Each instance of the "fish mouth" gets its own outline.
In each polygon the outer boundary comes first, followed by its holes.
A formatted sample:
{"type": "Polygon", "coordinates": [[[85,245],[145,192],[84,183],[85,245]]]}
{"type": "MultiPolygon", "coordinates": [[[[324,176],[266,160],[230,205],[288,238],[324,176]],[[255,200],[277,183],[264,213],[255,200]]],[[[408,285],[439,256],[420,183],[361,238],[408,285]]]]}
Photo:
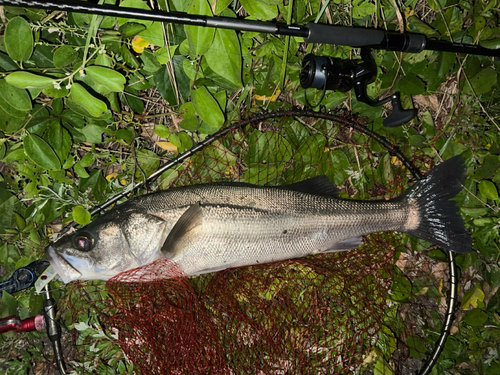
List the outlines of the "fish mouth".
{"type": "Polygon", "coordinates": [[[82,274],[78,270],[73,267],[69,261],[65,258],[63,254],[59,253],[50,245],[45,248],[45,254],[50,263],[53,267],[61,279],[64,283],[68,283],[77,279],[81,278],[82,274]]]}

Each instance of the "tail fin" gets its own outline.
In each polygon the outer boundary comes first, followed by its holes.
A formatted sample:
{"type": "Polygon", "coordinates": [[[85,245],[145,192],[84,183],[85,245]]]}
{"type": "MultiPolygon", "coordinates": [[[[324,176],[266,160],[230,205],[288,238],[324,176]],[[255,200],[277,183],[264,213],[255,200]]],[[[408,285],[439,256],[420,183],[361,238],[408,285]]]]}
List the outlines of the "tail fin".
{"type": "Polygon", "coordinates": [[[458,253],[471,253],[471,239],[465,228],[463,219],[458,212],[458,207],[455,201],[450,200],[460,192],[466,177],[464,161],[461,156],[456,156],[445,161],[434,168],[421,180],[417,182],[400,197],[409,201],[411,206],[415,207],[418,214],[418,226],[404,232],[433,243],[445,249],[458,253]]]}

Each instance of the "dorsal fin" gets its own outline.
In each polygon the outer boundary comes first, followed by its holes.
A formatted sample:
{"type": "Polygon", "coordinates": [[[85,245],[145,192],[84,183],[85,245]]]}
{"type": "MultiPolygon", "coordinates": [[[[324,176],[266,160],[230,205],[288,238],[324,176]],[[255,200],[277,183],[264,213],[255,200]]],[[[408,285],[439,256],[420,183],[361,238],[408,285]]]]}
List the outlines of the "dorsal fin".
{"type": "Polygon", "coordinates": [[[296,191],[310,194],[323,195],[327,195],[335,197],[340,198],[337,187],[329,180],[327,176],[323,175],[319,175],[302,181],[287,185],[279,186],[279,188],[283,189],[296,191]]]}

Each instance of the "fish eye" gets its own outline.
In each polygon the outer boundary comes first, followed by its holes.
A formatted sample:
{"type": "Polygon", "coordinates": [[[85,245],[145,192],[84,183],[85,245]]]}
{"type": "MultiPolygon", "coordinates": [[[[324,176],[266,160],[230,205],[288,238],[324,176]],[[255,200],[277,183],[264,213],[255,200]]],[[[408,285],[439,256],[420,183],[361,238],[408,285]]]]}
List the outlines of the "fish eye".
{"type": "Polygon", "coordinates": [[[73,244],[75,248],[81,251],[85,251],[85,252],[89,251],[93,248],[94,244],[94,239],[92,235],[90,233],[86,232],[81,232],[76,234],[75,234],[73,238],[73,244]]]}

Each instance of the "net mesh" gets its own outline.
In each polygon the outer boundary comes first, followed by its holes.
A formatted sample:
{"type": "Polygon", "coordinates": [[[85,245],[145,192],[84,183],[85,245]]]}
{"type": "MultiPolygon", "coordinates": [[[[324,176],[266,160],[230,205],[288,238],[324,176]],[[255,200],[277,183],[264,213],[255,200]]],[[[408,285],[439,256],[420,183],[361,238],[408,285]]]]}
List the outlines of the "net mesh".
{"type": "MultiPolygon", "coordinates": [[[[429,349],[426,327],[437,333],[446,310],[447,264],[424,256],[425,252],[413,255],[407,251],[408,237],[393,233],[376,233],[364,238],[364,244],[356,250],[321,255],[276,263],[233,269],[186,279],[174,264],[161,259],[139,269],[123,273],[108,281],[104,293],[102,284],[76,284],[68,295],[68,305],[74,313],[90,306],[100,315],[104,328],[118,332],[118,343],[127,357],[142,374],[315,374],[372,373],[378,367],[385,366],[395,373],[413,373],[422,366],[424,355],[429,349]],[[105,299],[106,307],[95,307],[105,299]]],[[[281,185],[324,174],[337,184],[345,197],[385,199],[399,194],[412,176],[378,142],[346,125],[351,122],[282,115],[274,119],[258,117],[254,121],[236,126],[203,149],[162,175],[161,186],[168,187],[216,181],[241,181],[264,185],[281,185]]],[[[425,165],[427,158],[408,149],[417,165],[425,165]]]]}
{"type": "Polygon", "coordinates": [[[301,260],[231,270],[190,280],[178,276],[178,271],[167,261],[161,260],[146,266],[149,276],[157,280],[150,282],[129,282],[142,279],[143,271],[135,278],[136,271],[126,272],[107,283],[120,313],[110,318],[108,324],[121,328],[125,322],[127,329],[120,329],[119,342],[131,360],[147,373],[156,374],[170,373],[175,374],[231,374],[252,373],[263,374],[314,373],[318,374],[349,373],[360,364],[364,355],[376,339],[383,319],[384,307],[390,282],[388,269],[394,248],[387,245],[388,239],[374,234],[373,245],[358,253],[324,256],[301,260]],[[173,279],[160,280],[172,274],[173,279]]]}

